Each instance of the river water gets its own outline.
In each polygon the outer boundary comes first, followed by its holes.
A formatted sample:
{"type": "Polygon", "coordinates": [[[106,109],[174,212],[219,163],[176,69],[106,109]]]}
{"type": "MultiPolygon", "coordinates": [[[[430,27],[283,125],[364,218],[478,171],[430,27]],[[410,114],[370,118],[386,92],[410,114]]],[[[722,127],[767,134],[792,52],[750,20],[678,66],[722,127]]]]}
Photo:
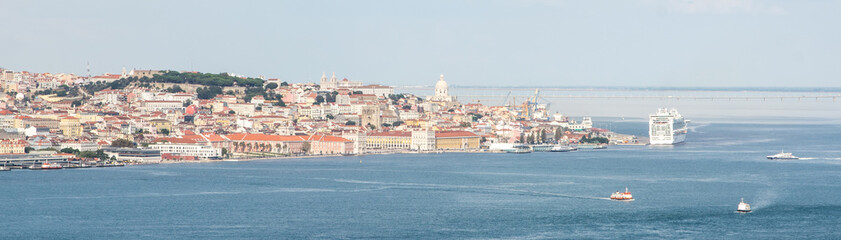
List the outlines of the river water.
{"type": "MultiPolygon", "coordinates": [[[[660,107],[675,107],[692,121],[686,143],[672,147],[612,146],[603,150],[580,150],[576,152],[518,154],[466,153],[382,155],[191,164],[174,164],[48,171],[18,170],[0,173],[0,201],[5,205],[0,213],[0,239],[94,239],[181,238],[224,239],[330,238],[458,239],[655,238],[747,239],[841,238],[836,226],[841,226],[841,140],[841,104],[834,99],[799,99],[739,100],[759,96],[809,96],[832,95],[838,92],[754,91],[617,90],[547,89],[540,93],[551,101],[551,110],[575,117],[594,116],[595,126],[623,133],[646,136],[646,116],[660,107]],[[635,202],[617,202],[606,199],[611,193],[626,187],[634,194],[635,202]],[[567,96],[682,96],[668,99],[574,98],[556,97],[567,96]],[[771,161],[764,157],[785,150],[801,157],[798,161],[771,161]],[[734,213],[740,197],[752,205],[754,212],[746,214],[734,213]],[[703,100],[709,96],[726,98],[703,100]]],[[[451,89],[453,95],[507,95],[504,89],[451,89]]],[[[489,104],[502,104],[502,100],[461,97],[459,101],[489,104]]],[[[533,88],[512,91],[515,96],[533,94],[533,88]]]]}
{"type": "MultiPolygon", "coordinates": [[[[464,239],[508,238],[518,239],[561,238],[750,238],[754,239],[841,238],[841,199],[841,151],[838,147],[841,125],[825,124],[725,123],[694,121],[685,144],[667,148],[636,146],[612,146],[603,150],[580,150],[576,152],[517,154],[470,153],[385,155],[191,164],[174,164],[48,171],[18,170],[0,173],[2,239],[38,238],[95,239],[177,238],[225,239],[329,238],[464,239]],[[613,192],[627,187],[637,200],[621,203],[605,199],[613,192]],[[804,159],[789,161],[772,161],[764,158],[783,149],[804,159]],[[754,212],[746,214],[734,213],[740,197],[752,205],[754,212]]],[[[621,132],[645,133],[646,122],[616,119],[597,123],[621,132]]]]}

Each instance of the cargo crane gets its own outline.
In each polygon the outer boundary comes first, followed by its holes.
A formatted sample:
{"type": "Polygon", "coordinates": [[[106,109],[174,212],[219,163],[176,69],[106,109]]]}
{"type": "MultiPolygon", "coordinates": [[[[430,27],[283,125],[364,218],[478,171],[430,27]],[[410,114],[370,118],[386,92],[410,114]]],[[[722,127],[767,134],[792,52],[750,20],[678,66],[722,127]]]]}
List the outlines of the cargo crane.
{"type": "Polygon", "coordinates": [[[527,99],[527,101],[523,103],[523,113],[521,116],[529,120],[534,120],[535,114],[537,112],[541,109],[546,110],[548,110],[551,103],[544,98],[539,96],[539,89],[535,89],[535,93],[532,97],[527,99]],[[545,105],[537,101],[541,100],[545,102],[545,105]]]}

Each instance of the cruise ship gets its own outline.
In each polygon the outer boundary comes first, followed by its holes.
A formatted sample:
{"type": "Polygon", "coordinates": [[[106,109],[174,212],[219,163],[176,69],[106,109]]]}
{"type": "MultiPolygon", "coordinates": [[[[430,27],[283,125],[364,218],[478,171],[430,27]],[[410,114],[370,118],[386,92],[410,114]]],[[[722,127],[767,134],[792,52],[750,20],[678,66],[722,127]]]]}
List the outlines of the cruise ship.
{"type": "Polygon", "coordinates": [[[650,144],[655,145],[669,145],[684,142],[687,132],[687,120],[674,109],[660,108],[655,114],[651,114],[650,117],[649,126],[650,144]]]}

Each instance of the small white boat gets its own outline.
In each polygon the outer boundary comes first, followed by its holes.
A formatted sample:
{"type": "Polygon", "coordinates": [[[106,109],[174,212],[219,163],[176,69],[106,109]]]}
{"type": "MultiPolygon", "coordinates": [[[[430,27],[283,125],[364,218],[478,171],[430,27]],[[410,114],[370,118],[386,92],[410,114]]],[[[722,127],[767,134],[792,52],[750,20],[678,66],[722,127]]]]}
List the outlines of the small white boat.
{"type": "Polygon", "coordinates": [[[749,204],[744,202],[744,201],[743,197],[737,207],[737,212],[742,213],[746,213],[751,212],[751,208],[749,204]]]}
{"type": "Polygon", "coordinates": [[[795,160],[799,159],[799,158],[793,155],[791,154],[793,153],[785,153],[784,151],[780,151],[782,152],[777,154],[767,156],[768,159],[777,160],[795,160]]]}

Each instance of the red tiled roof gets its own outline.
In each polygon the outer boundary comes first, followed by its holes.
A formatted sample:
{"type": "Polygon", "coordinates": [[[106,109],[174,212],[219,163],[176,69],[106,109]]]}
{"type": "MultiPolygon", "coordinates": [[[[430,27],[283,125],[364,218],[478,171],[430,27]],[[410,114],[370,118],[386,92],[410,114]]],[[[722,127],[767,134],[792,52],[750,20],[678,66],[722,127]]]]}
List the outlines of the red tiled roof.
{"type": "Polygon", "coordinates": [[[352,142],[349,140],[341,137],[322,135],[314,135],[310,137],[309,140],[313,141],[330,142],[352,142]]]}
{"type": "Polygon", "coordinates": [[[307,136],[288,136],[276,135],[258,134],[238,133],[233,134],[229,134],[225,136],[232,141],[305,141],[307,138],[307,136]]]}
{"type": "Polygon", "coordinates": [[[213,133],[209,133],[202,135],[208,140],[212,142],[216,142],[225,141],[226,139],[220,135],[213,133]]]}

